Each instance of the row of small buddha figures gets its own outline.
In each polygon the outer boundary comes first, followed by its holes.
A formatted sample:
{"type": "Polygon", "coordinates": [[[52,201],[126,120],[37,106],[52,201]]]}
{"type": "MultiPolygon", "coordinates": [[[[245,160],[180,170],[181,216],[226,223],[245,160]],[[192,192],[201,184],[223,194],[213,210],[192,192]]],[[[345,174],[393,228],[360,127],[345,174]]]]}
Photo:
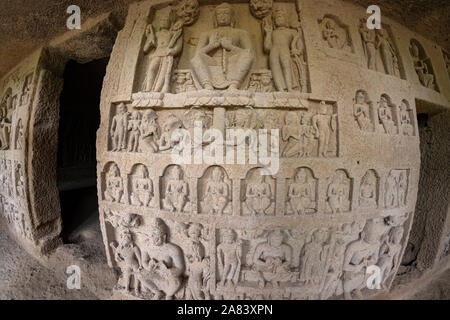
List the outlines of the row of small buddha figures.
{"type": "MultiPolygon", "coordinates": [[[[189,213],[193,211],[191,207],[191,197],[193,190],[190,190],[189,180],[179,165],[169,165],[160,180],[159,190],[155,188],[152,180],[149,176],[148,169],[143,165],[136,165],[128,180],[127,195],[124,187],[126,179],[122,178],[118,166],[111,162],[105,173],[103,196],[105,201],[159,209],[176,213],[189,213]],[[161,206],[157,203],[155,194],[160,192],[161,206]]],[[[241,201],[242,215],[252,215],[256,216],[275,215],[277,205],[276,192],[276,179],[269,175],[265,174],[262,168],[254,168],[249,170],[245,180],[239,180],[242,190],[241,201]]],[[[228,177],[226,171],[219,166],[210,166],[198,183],[199,213],[215,215],[233,215],[232,193],[232,182],[228,177]]],[[[297,169],[292,179],[287,179],[286,209],[284,215],[299,215],[316,213],[318,209],[318,180],[311,169],[304,167],[297,169]]],[[[326,190],[326,213],[332,213],[348,212],[352,210],[352,187],[353,181],[344,170],[338,169],[328,181],[330,181],[326,190]]],[[[385,184],[385,195],[384,200],[386,208],[396,208],[405,206],[408,187],[408,170],[391,170],[385,184]]],[[[377,208],[379,204],[379,177],[374,170],[368,170],[362,178],[358,194],[358,202],[360,208],[377,208]]]]}
{"type": "Polygon", "coordinates": [[[391,98],[386,94],[381,95],[377,110],[373,110],[373,105],[369,98],[368,93],[364,90],[357,90],[355,97],[355,102],[353,111],[355,120],[362,131],[375,132],[378,124],[380,124],[384,133],[392,135],[397,134],[409,136],[413,136],[416,135],[414,127],[414,113],[407,100],[403,99],[398,107],[391,102],[391,98]]]}
{"type": "Polygon", "coordinates": [[[214,233],[210,227],[197,223],[181,223],[154,217],[145,221],[138,215],[122,215],[112,212],[105,212],[105,221],[113,227],[115,236],[107,239],[110,246],[108,250],[114,263],[122,272],[117,288],[125,293],[146,299],[241,299],[245,298],[300,299],[324,299],[344,295],[345,299],[362,298],[362,290],[366,288],[368,275],[367,268],[375,266],[380,267],[381,285],[384,289],[399,264],[404,233],[404,223],[409,215],[394,216],[341,224],[331,227],[313,227],[307,231],[291,229],[254,230],[236,229],[216,229],[214,233]],[[211,254],[217,256],[213,260],[211,254]],[[254,297],[250,292],[256,292],[254,297]]]}

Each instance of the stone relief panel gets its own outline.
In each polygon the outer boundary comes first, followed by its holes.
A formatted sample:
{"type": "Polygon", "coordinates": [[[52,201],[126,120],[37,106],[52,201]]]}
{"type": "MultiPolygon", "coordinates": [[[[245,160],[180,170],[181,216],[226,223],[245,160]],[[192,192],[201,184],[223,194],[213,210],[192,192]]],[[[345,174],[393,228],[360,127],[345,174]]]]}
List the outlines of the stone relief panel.
{"type": "Polygon", "coordinates": [[[199,213],[203,214],[218,215],[232,215],[232,182],[223,168],[219,166],[210,166],[203,174],[198,183],[199,213]]]}
{"type": "Polygon", "coordinates": [[[189,213],[191,210],[191,206],[189,188],[189,183],[188,179],[185,175],[182,168],[177,165],[173,165],[166,168],[163,176],[161,180],[161,190],[162,208],[168,211],[178,213],[189,213]]]}
{"type": "MultiPolygon", "coordinates": [[[[381,162],[378,153],[369,164],[356,146],[372,139],[387,148],[394,139],[409,148],[417,143],[411,136],[417,136],[414,107],[406,100],[394,102],[386,93],[372,103],[368,93],[374,90],[369,81],[355,92],[353,106],[342,112],[340,99],[333,99],[320,92],[311,93],[307,52],[299,2],[252,0],[248,2],[216,3],[182,0],[153,7],[147,2],[149,16],[137,15],[130,19],[116,50],[126,50],[120,59],[132,59],[134,64],[122,67],[121,74],[132,74],[118,80],[121,95],[117,95],[116,87],[104,84],[111,91],[102,102],[104,113],[99,137],[107,137],[108,141],[98,141],[99,163],[100,212],[109,265],[119,269],[121,276],[113,293],[119,297],[146,299],[323,299],[374,295],[366,290],[366,269],[373,263],[382,269],[384,286],[388,287],[396,270],[408,228],[404,222],[412,216],[412,202],[392,207],[386,204],[387,177],[394,172],[396,185],[401,185],[399,171],[406,172],[407,183],[415,180],[415,166],[394,159],[392,163],[381,162]],[[214,135],[205,129],[216,129],[227,137],[227,130],[243,129],[223,146],[224,157],[244,146],[246,163],[200,163],[178,164],[170,157],[173,152],[181,154],[183,142],[194,136],[194,130],[201,128],[203,137],[189,142],[203,152],[212,150],[214,135]],[[250,150],[268,156],[270,148],[280,162],[280,169],[276,174],[261,175],[264,169],[263,162],[249,163],[250,150]],[[268,150],[262,150],[257,139],[246,133],[252,129],[260,139],[265,128],[268,150]],[[277,136],[271,129],[279,129],[279,147],[274,152],[272,138],[277,136]],[[347,132],[363,134],[350,143],[347,132]],[[187,129],[181,136],[177,129],[187,129]],[[388,135],[399,135],[391,140],[388,135]]],[[[326,15],[320,22],[323,44],[329,52],[352,56],[354,50],[348,27],[336,17],[326,15]]],[[[376,67],[379,72],[400,76],[401,63],[395,61],[398,53],[390,49],[391,34],[375,34],[376,67]]],[[[339,90],[345,90],[345,82],[336,74],[336,82],[343,82],[339,90]]],[[[415,185],[407,191],[415,198],[415,185]]],[[[389,94],[398,99],[395,88],[389,94]]],[[[397,189],[396,199],[403,197],[397,189]]],[[[402,95],[413,103],[412,97],[402,95]]]]}
{"type": "Polygon", "coordinates": [[[328,187],[326,192],[327,212],[333,214],[346,212],[351,211],[352,207],[352,195],[353,181],[345,170],[338,169],[332,177],[328,179],[329,181],[328,187]]]}
{"type": "Polygon", "coordinates": [[[396,47],[391,29],[388,25],[383,24],[381,29],[375,29],[371,30],[367,28],[366,19],[361,19],[360,23],[359,32],[361,36],[365,57],[367,64],[367,68],[374,71],[382,72],[388,75],[392,75],[401,78],[405,79],[397,47],[396,47]]]}
{"type": "Polygon", "coordinates": [[[266,174],[262,168],[255,168],[248,171],[245,179],[241,180],[241,191],[242,215],[262,216],[275,214],[275,210],[276,180],[271,176],[266,174]]]}
{"type": "Polygon", "coordinates": [[[378,113],[378,119],[379,127],[381,124],[381,131],[385,133],[390,135],[394,135],[398,133],[398,126],[397,128],[398,118],[397,107],[393,104],[390,97],[386,94],[382,94],[379,101],[378,106],[377,115],[378,113]]]}
{"type": "Polygon", "coordinates": [[[375,132],[375,122],[376,116],[374,110],[373,105],[369,98],[368,93],[364,90],[361,89],[356,91],[353,108],[353,114],[356,122],[361,131],[370,132],[375,132]]]}
{"type": "Polygon", "coordinates": [[[380,184],[379,177],[374,169],[369,169],[364,175],[361,180],[359,191],[359,206],[365,208],[377,208],[379,200],[379,188],[380,184]]]}
{"type": "Polygon", "coordinates": [[[167,99],[171,99],[167,93],[190,93],[192,97],[219,96],[213,92],[194,92],[205,90],[227,90],[236,91],[231,95],[246,100],[250,96],[242,91],[259,92],[309,92],[309,77],[304,39],[299,14],[294,3],[284,2],[274,4],[270,1],[263,4],[249,3],[207,5],[199,6],[196,0],[182,0],[179,7],[170,6],[153,11],[149,18],[150,22],[145,29],[134,88],[136,98],[145,98],[148,107],[162,106],[167,99]],[[181,16],[186,10],[190,12],[188,22],[181,16]],[[198,20],[198,16],[208,15],[212,18],[198,20]],[[259,30],[258,34],[252,34],[247,30],[259,30]]]}
{"type": "Polygon", "coordinates": [[[333,49],[343,50],[349,52],[354,52],[352,41],[350,35],[348,26],[342,23],[340,19],[335,16],[330,14],[326,14],[320,19],[318,21],[321,33],[322,39],[327,47],[333,49]]]}
{"type": "Polygon", "coordinates": [[[27,155],[24,150],[25,144],[26,125],[29,117],[29,110],[28,108],[31,103],[33,84],[32,86],[33,73],[24,72],[24,67],[19,66],[6,77],[2,79],[0,90],[0,211],[5,218],[7,223],[11,230],[21,238],[28,241],[32,241],[32,234],[30,218],[28,208],[28,204],[26,171],[27,155]]]}
{"type": "Polygon", "coordinates": [[[385,189],[385,208],[395,208],[404,207],[406,204],[408,190],[409,180],[409,170],[398,169],[400,170],[391,170],[386,180],[385,189]]]}
{"type": "Polygon", "coordinates": [[[296,215],[313,214],[317,212],[318,184],[318,179],[314,177],[314,174],[310,168],[302,167],[296,170],[293,178],[287,179],[286,215],[296,215]]]}
{"type": "Polygon", "coordinates": [[[124,180],[121,175],[120,170],[117,164],[113,162],[106,164],[103,174],[103,200],[114,203],[125,203],[124,190],[124,180]]]}
{"type": "Polygon", "coordinates": [[[412,136],[416,135],[414,123],[414,112],[408,101],[405,99],[403,99],[400,104],[399,109],[399,133],[406,136],[412,136]]]}
{"type": "Polygon", "coordinates": [[[129,176],[128,183],[128,193],[130,194],[129,203],[135,206],[152,207],[156,207],[155,199],[155,195],[153,181],[149,177],[148,170],[146,166],[141,164],[138,164],[133,166],[132,172],[129,176]]]}
{"type": "Polygon", "coordinates": [[[413,64],[420,82],[423,86],[430,89],[435,90],[439,92],[439,88],[436,81],[434,70],[432,65],[431,60],[428,56],[423,47],[416,39],[411,39],[410,44],[410,54],[412,58],[413,64]]]}

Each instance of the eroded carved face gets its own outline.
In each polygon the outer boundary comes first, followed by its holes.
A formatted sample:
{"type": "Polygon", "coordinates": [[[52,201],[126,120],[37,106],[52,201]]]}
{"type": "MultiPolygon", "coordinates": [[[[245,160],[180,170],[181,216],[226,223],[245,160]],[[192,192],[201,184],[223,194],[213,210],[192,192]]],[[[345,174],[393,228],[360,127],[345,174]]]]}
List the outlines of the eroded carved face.
{"type": "Polygon", "coordinates": [[[306,182],[306,174],[304,170],[299,170],[296,175],[295,177],[295,181],[298,182],[306,182]]]}
{"type": "Polygon", "coordinates": [[[251,12],[256,18],[261,19],[267,16],[270,12],[272,8],[273,2],[273,0],[250,0],[250,10],[251,12]]]}
{"type": "Polygon", "coordinates": [[[217,24],[219,26],[231,26],[232,18],[232,9],[228,7],[217,7],[215,13],[217,24]]]}
{"type": "Polygon", "coordinates": [[[231,230],[225,230],[223,234],[223,239],[224,243],[232,244],[234,242],[235,238],[234,232],[231,230]]]}
{"type": "Polygon", "coordinates": [[[177,5],[176,10],[177,16],[183,20],[184,25],[190,25],[194,23],[198,17],[199,13],[199,4],[197,0],[183,0],[177,5]]]}
{"type": "Polygon", "coordinates": [[[213,171],[212,176],[213,181],[217,182],[221,182],[223,180],[223,176],[222,172],[219,168],[215,168],[213,171]]]}
{"type": "Polygon", "coordinates": [[[159,228],[153,227],[153,228],[150,232],[150,233],[149,237],[153,245],[158,246],[160,246],[164,244],[166,240],[166,234],[159,228]]]}
{"type": "Polygon", "coordinates": [[[279,247],[282,245],[283,241],[283,234],[279,231],[273,231],[269,236],[268,240],[270,245],[273,247],[279,247]]]}
{"type": "Polygon", "coordinates": [[[281,10],[279,10],[274,13],[274,23],[276,27],[288,27],[288,22],[287,17],[285,12],[281,10]]]}
{"type": "Polygon", "coordinates": [[[363,91],[358,91],[356,95],[356,103],[359,104],[364,104],[366,99],[365,100],[365,95],[363,91]]]}

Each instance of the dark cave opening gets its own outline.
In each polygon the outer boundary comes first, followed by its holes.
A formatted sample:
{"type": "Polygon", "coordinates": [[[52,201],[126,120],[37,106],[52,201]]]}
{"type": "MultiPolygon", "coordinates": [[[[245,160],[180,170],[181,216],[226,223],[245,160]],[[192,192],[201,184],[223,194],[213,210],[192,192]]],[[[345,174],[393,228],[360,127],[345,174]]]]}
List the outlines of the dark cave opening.
{"type": "Polygon", "coordinates": [[[96,132],[100,124],[100,98],[103,80],[109,58],[104,58],[84,64],[80,64],[72,60],[67,63],[64,73],[64,86],[60,98],[60,118],[58,138],[58,153],[57,172],[62,222],[63,226],[62,236],[64,243],[81,241],[80,237],[85,238],[91,236],[101,237],[98,218],[98,205],[96,181],[96,132]]]}

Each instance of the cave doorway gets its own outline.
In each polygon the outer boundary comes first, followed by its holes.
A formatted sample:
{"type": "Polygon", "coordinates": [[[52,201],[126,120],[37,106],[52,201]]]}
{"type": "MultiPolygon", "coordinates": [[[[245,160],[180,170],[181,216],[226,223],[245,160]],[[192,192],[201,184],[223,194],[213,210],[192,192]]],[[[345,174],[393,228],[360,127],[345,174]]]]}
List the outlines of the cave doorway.
{"type": "Polygon", "coordinates": [[[63,77],[64,83],[60,98],[58,141],[57,176],[57,181],[60,201],[62,222],[62,238],[65,243],[76,243],[92,237],[101,237],[98,216],[98,205],[96,179],[96,133],[100,123],[100,98],[103,80],[109,58],[104,58],[81,64],[71,59],[66,65],[63,77]]]}

